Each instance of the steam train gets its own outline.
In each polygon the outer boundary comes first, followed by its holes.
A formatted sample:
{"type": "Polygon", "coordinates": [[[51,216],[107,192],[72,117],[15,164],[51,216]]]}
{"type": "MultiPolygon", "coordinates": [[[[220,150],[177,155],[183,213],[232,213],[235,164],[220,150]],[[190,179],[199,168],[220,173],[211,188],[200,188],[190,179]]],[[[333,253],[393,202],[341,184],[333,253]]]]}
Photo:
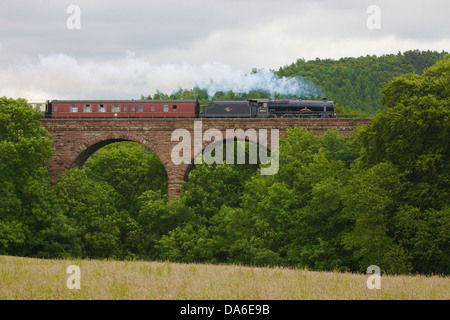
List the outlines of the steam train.
{"type": "Polygon", "coordinates": [[[170,118],[332,118],[336,117],[334,110],[334,102],[324,99],[319,101],[311,100],[284,99],[280,100],[262,99],[251,99],[244,101],[214,101],[208,106],[200,107],[198,100],[54,100],[45,102],[44,112],[46,118],[170,118]]]}

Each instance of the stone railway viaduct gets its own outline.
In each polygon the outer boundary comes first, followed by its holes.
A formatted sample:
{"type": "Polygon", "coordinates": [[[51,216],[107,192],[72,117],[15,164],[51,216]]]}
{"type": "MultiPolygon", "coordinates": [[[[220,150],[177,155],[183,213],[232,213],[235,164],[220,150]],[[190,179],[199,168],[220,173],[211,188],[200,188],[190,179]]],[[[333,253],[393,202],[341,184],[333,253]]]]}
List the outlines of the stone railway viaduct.
{"type": "MultiPolygon", "coordinates": [[[[170,119],[152,118],[154,119],[49,119],[41,120],[42,124],[53,137],[54,156],[48,166],[51,179],[56,180],[59,175],[74,167],[81,167],[88,158],[96,151],[102,147],[114,142],[123,141],[132,141],[137,142],[151,150],[162,162],[166,170],[168,178],[168,194],[169,198],[179,195],[190,165],[184,163],[177,165],[172,162],[171,154],[173,149],[181,141],[171,141],[172,133],[177,129],[185,129],[190,132],[192,145],[191,150],[191,162],[195,156],[194,149],[194,125],[201,121],[202,134],[209,129],[219,129],[225,139],[227,129],[235,130],[240,129],[244,130],[255,129],[257,133],[262,129],[267,129],[267,146],[270,150],[271,129],[278,129],[280,138],[286,134],[286,129],[293,127],[302,127],[316,134],[323,134],[329,129],[336,129],[340,135],[350,135],[354,127],[359,124],[364,125],[369,123],[371,119],[350,119],[346,118],[324,119],[280,118],[275,119],[170,119]]],[[[212,143],[209,141],[203,141],[202,149],[212,143]]]]}

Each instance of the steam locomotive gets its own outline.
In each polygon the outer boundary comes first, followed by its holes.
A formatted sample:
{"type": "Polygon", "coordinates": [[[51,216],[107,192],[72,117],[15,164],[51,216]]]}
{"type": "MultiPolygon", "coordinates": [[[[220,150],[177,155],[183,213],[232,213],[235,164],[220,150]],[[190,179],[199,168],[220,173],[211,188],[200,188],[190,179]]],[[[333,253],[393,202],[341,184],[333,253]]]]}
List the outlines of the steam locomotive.
{"type": "Polygon", "coordinates": [[[334,102],[324,99],[321,101],[289,99],[278,100],[262,99],[253,99],[245,101],[215,101],[209,106],[203,107],[203,112],[202,116],[205,118],[234,118],[238,117],[255,118],[269,118],[288,117],[292,118],[296,117],[309,118],[327,118],[336,117],[334,110],[334,102]]]}
{"type": "Polygon", "coordinates": [[[54,100],[45,102],[44,110],[45,118],[161,118],[332,118],[336,117],[333,100],[329,102],[326,98],[320,101],[312,100],[282,99],[278,100],[264,99],[251,99],[244,101],[214,101],[208,106],[200,107],[198,100],[54,100]]]}

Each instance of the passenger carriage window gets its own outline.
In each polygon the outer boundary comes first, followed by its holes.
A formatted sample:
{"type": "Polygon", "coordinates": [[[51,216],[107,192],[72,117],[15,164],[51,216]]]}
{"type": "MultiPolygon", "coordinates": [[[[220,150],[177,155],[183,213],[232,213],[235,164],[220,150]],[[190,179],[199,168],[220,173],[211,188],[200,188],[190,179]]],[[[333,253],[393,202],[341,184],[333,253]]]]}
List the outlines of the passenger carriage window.
{"type": "Polygon", "coordinates": [[[151,111],[155,111],[155,106],[153,104],[151,107],[151,111]]]}
{"type": "Polygon", "coordinates": [[[90,104],[86,104],[84,107],[83,113],[84,112],[92,112],[92,106],[90,104]]]}
{"type": "Polygon", "coordinates": [[[143,112],[143,106],[142,105],[138,105],[138,112],[143,112]]]}
{"type": "Polygon", "coordinates": [[[177,111],[177,105],[173,105],[173,111],[177,111]]]}
{"type": "Polygon", "coordinates": [[[130,110],[131,112],[135,112],[135,106],[130,106],[130,110]]]}
{"type": "Polygon", "coordinates": [[[102,104],[99,104],[98,107],[98,112],[106,112],[106,106],[102,104]]]}
{"type": "Polygon", "coordinates": [[[70,105],[69,108],[69,112],[78,112],[78,105],[70,105]]]}
{"type": "Polygon", "coordinates": [[[123,111],[126,112],[127,110],[127,106],[125,106],[127,105],[123,106],[123,111]]]}
{"type": "Polygon", "coordinates": [[[113,104],[112,106],[112,110],[110,111],[115,112],[120,112],[121,110],[121,106],[118,104],[113,104]]]}
{"type": "Polygon", "coordinates": [[[57,108],[58,109],[56,105],[54,106],[53,107],[53,111],[56,112],[57,112],[57,108]]]}
{"type": "Polygon", "coordinates": [[[163,110],[164,112],[168,112],[169,110],[169,106],[168,105],[164,105],[163,107],[164,109],[163,110]]]}

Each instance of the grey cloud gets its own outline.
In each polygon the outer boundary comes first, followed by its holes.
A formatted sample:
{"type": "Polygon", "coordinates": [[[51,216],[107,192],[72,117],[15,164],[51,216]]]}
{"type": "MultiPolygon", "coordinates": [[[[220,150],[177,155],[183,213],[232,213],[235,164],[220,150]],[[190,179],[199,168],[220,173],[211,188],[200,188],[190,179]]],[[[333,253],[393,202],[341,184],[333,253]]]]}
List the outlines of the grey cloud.
{"type": "MultiPolygon", "coordinates": [[[[125,50],[130,49],[145,55],[149,55],[156,51],[171,49],[187,50],[204,41],[216,32],[231,31],[227,33],[233,35],[233,30],[242,35],[251,33],[272,23],[291,25],[291,29],[284,30],[287,34],[298,35],[300,40],[306,38],[310,41],[306,46],[311,46],[330,37],[346,39],[350,38],[369,37],[377,38],[392,34],[399,38],[416,39],[438,39],[448,35],[449,23],[446,16],[450,8],[447,0],[412,1],[406,2],[379,0],[310,1],[286,0],[271,1],[257,0],[224,1],[216,0],[199,0],[181,1],[177,0],[151,1],[127,0],[93,1],[81,0],[45,1],[7,0],[2,3],[0,14],[0,40],[3,54],[17,55],[48,54],[58,52],[68,53],[78,57],[112,58],[121,56],[125,50]],[[382,29],[377,32],[369,33],[366,27],[367,7],[373,3],[381,7],[381,17],[382,29]],[[68,17],[66,10],[71,3],[81,7],[81,30],[68,30],[65,24],[68,17]]],[[[234,51],[238,47],[245,48],[245,44],[239,43],[239,38],[222,40],[235,45],[234,51]]],[[[262,37],[259,41],[265,41],[267,48],[277,39],[262,37]]]]}
{"type": "Polygon", "coordinates": [[[115,94],[124,95],[133,90],[133,96],[144,94],[143,89],[158,87],[169,91],[176,90],[178,86],[189,85],[214,78],[214,72],[232,77],[244,70],[248,72],[253,67],[277,68],[301,58],[307,59],[392,53],[413,49],[449,50],[450,34],[450,23],[447,17],[450,6],[448,0],[413,0],[406,2],[382,0],[306,0],[183,0],[98,0],[94,1],[80,0],[3,0],[0,9],[0,86],[4,92],[64,96],[69,96],[76,85],[81,87],[80,95],[115,94]],[[75,4],[81,8],[81,30],[70,30],[66,28],[67,6],[75,4]],[[370,30],[366,27],[367,7],[373,4],[381,8],[381,30],[370,30]],[[135,52],[135,58],[126,60],[126,52],[135,52]],[[55,78],[61,81],[55,85],[55,78]]]}

